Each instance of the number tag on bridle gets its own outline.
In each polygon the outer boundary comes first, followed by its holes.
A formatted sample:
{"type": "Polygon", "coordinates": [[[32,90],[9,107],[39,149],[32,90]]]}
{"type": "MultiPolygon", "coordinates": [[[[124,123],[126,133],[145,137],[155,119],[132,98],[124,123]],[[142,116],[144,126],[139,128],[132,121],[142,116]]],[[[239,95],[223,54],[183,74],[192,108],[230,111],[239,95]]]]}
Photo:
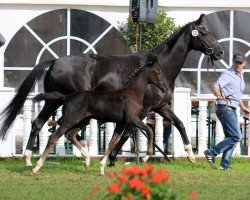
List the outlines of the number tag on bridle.
{"type": "Polygon", "coordinates": [[[192,36],[197,37],[199,33],[198,30],[192,30],[192,36]]]}

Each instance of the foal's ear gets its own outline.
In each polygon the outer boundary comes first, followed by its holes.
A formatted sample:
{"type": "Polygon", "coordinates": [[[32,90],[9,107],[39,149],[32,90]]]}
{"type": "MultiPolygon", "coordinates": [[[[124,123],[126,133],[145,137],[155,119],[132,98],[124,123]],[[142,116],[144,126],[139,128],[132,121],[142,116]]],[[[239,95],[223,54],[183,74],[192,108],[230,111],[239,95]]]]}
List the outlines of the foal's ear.
{"type": "Polygon", "coordinates": [[[161,72],[160,69],[158,67],[155,67],[151,68],[151,71],[157,74],[158,76],[161,72]]]}
{"type": "Polygon", "coordinates": [[[201,14],[198,20],[195,21],[196,26],[197,25],[200,25],[204,20],[205,14],[201,14]]]}

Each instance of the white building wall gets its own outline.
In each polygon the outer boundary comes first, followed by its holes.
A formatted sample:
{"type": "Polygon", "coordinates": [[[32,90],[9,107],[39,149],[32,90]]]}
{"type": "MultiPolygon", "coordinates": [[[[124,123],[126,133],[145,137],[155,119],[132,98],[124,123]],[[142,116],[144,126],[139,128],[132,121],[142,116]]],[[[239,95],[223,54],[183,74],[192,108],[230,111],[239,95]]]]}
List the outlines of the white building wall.
{"type": "MultiPolygon", "coordinates": [[[[0,87],[3,87],[3,81],[4,51],[11,39],[17,32],[20,28],[34,18],[42,14],[52,10],[69,8],[74,9],[79,9],[87,11],[97,15],[103,18],[115,27],[117,27],[118,23],[126,21],[128,14],[129,0],[78,0],[25,0],[0,0],[0,33],[6,38],[6,44],[0,48],[0,87]]],[[[183,25],[198,18],[203,13],[207,14],[218,11],[225,10],[238,10],[250,12],[250,0],[244,0],[239,1],[235,0],[206,0],[202,1],[198,0],[159,0],[159,9],[163,9],[167,11],[168,15],[174,18],[177,25],[183,25]]],[[[4,95],[0,93],[0,98],[4,95]]]]}

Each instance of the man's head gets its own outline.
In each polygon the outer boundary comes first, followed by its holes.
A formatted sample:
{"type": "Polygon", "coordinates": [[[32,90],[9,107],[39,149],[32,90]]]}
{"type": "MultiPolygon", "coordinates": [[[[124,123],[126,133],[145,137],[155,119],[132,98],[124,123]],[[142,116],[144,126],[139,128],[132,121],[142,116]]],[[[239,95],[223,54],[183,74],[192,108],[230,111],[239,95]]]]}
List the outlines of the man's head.
{"type": "Polygon", "coordinates": [[[245,54],[244,54],[240,52],[236,53],[235,53],[233,57],[233,62],[235,70],[238,74],[241,73],[242,70],[246,64],[246,58],[245,54]]]}

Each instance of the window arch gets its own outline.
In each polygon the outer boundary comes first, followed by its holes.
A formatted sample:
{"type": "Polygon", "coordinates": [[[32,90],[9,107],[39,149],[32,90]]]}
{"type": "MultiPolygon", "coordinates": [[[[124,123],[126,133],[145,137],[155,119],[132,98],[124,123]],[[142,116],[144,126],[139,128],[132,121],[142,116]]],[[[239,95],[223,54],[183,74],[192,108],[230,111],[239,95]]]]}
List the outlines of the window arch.
{"type": "MultiPolygon", "coordinates": [[[[112,25],[102,18],[92,13],[86,11],[75,9],[58,9],[43,14],[31,20],[22,27],[19,30],[13,37],[7,47],[4,54],[4,86],[18,88],[27,75],[28,75],[35,65],[46,60],[53,59],[68,55],[83,53],[116,54],[125,54],[130,53],[129,47],[119,39],[119,33],[112,25]]],[[[37,93],[43,90],[43,84],[41,80],[38,85],[34,88],[33,92],[37,93]]]]}

